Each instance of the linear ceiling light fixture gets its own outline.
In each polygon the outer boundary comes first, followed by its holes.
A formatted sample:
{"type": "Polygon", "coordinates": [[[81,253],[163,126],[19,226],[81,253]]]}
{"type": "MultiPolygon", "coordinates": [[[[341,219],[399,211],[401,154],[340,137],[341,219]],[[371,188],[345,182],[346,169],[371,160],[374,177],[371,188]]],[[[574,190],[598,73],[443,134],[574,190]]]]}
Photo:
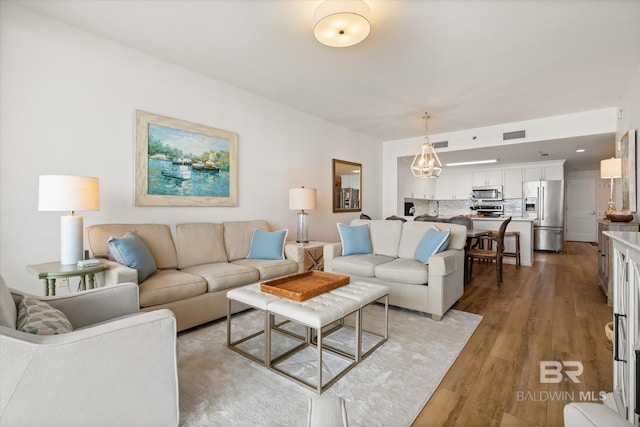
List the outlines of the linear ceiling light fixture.
{"type": "Polygon", "coordinates": [[[317,40],[321,43],[331,47],[347,47],[360,43],[369,35],[371,27],[370,23],[371,17],[369,5],[362,0],[326,0],[319,5],[315,10],[314,15],[314,34],[317,40]]]}
{"type": "Polygon", "coordinates": [[[499,159],[488,159],[486,160],[469,161],[463,162],[446,163],[445,165],[449,167],[452,166],[463,166],[470,165],[483,164],[494,163],[498,162],[499,159]]]}
{"type": "Polygon", "coordinates": [[[425,141],[419,148],[417,153],[411,165],[411,171],[416,178],[435,178],[439,177],[442,171],[442,165],[437,155],[433,146],[428,137],[428,119],[430,118],[426,112],[423,118],[425,119],[425,126],[426,130],[424,139],[425,141]]]}

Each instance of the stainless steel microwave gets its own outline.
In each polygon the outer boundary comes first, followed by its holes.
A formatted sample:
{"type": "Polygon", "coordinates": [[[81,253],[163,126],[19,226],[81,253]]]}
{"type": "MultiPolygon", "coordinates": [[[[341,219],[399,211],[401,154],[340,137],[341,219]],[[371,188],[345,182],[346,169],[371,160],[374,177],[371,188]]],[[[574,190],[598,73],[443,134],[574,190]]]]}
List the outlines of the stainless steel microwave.
{"type": "Polygon", "coordinates": [[[495,186],[476,186],[472,187],[472,191],[475,199],[486,201],[499,201],[503,200],[503,188],[500,184],[495,186]]]}

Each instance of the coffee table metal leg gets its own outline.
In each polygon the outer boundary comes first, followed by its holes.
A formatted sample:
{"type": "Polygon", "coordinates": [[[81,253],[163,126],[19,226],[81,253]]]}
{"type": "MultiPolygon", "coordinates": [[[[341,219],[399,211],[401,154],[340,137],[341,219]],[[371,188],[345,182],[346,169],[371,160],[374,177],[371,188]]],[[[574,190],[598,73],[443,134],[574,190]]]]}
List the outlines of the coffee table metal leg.
{"type": "Polygon", "coordinates": [[[265,312],[265,326],[264,324],[265,331],[264,354],[264,359],[265,367],[270,368],[271,366],[271,334],[275,316],[271,315],[266,309],[265,312]]]}
{"type": "Polygon", "coordinates": [[[323,389],[322,382],[322,337],[323,335],[322,330],[322,326],[317,329],[317,343],[318,365],[318,373],[317,394],[321,394],[323,389]]]}
{"type": "Polygon", "coordinates": [[[229,348],[231,344],[231,301],[229,298],[227,301],[227,322],[226,326],[227,328],[226,333],[227,335],[226,340],[227,348],[229,348]]]}
{"type": "Polygon", "coordinates": [[[361,362],[362,348],[362,308],[357,311],[356,318],[355,323],[356,321],[355,328],[356,341],[355,352],[355,358],[356,362],[361,362]]]}

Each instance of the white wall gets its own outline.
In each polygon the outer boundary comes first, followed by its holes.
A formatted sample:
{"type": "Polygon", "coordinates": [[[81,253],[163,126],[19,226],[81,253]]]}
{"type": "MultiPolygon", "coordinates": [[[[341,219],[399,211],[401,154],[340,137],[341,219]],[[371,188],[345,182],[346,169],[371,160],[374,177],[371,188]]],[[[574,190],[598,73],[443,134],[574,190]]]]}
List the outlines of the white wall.
{"type": "Polygon", "coordinates": [[[336,222],[348,222],[359,214],[332,214],[331,191],[332,158],[363,163],[363,211],[379,218],[381,177],[373,171],[380,170],[381,144],[369,138],[274,102],[71,27],[7,2],[0,3],[0,181],[0,272],[11,286],[36,293],[42,292],[39,282],[25,271],[25,265],[59,259],[60,217],[63,213],[37,211],[38,176],[42,174],[73,174],[99,177],[101,187],[101,211],[84,213],[85,226],[98,223],[129,222],[169,223],[265,219],[275,228],[288,228],[295,237],[296,213],[288,210],[288,188],[302,186],[318,188],[318,209],[310,212],[310,239],[337,241],[336,222]],[[134,207],[134,116],[136,108],[239,133],[239,207],[134,207]]]}
{"type": "MultiPolygon", "coordinates": [[[[636,153],[640,145],[638,142],[640,135],[640,67],[638,67],[629,83],[619,104],[619,109],[622,110],[622,117],[618,119],[616,137],[616,141],[619,141],[623,134],[630,129],[636,130],[636,153]]],[[[636,191],[640,193],[640,173],[638,167],[638,159],[640,156],[636,157],[636,191]]],[[[618,184],[619,180],[616,184],[618,187],[616,192],[617,196],[617,206],[622,206],[621,199],[621,188],[618,184]]],[[[618,144],[616,144],[616,156],[620,158],[621,154],[618,148],[618,144]]],[[[638,217],[636,214],[635,221],[638,222],[638,217]]]]}

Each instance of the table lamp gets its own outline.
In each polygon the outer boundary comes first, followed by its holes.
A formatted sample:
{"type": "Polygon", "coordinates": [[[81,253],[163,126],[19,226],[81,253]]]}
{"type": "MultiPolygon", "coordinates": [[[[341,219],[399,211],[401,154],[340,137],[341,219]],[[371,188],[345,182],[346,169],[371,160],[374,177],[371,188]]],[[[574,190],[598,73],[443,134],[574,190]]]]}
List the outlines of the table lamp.
{"type": "Polygon", "coordinates": [[[600,170],[602,179],[610,179],[610,199],[609,204],[606,210],[605,214],[611,214],[616,212],[615,203],[613,199],[614,183],[614,178],[622,178],[622,168],[621,159],[612,157],[613,158],[602,160],[601,163],[600,170]]]}
{"type": "Polygon", "coordinates": [[[297,230],[297,237],[296,242],[301,243],[308,243],[308,233],[307,218],[308,214],[303,210],[308,209],[316,209],[317,192],[316,189],[312,189],[302,187],[289,190],[289,210],[302,210],[298,213],[297,230]]]}
{"type": "Polygon", "coordinates": [[[83,216],[75,215],[75,211],[99,210],[99,180],[96,178],[65,175],[40,175],[39,180],[39,211],[69,211],[67,215],[61,217],[61,264],[66,265],[77,264],[78,261],[83,259],[83,216]]]}

